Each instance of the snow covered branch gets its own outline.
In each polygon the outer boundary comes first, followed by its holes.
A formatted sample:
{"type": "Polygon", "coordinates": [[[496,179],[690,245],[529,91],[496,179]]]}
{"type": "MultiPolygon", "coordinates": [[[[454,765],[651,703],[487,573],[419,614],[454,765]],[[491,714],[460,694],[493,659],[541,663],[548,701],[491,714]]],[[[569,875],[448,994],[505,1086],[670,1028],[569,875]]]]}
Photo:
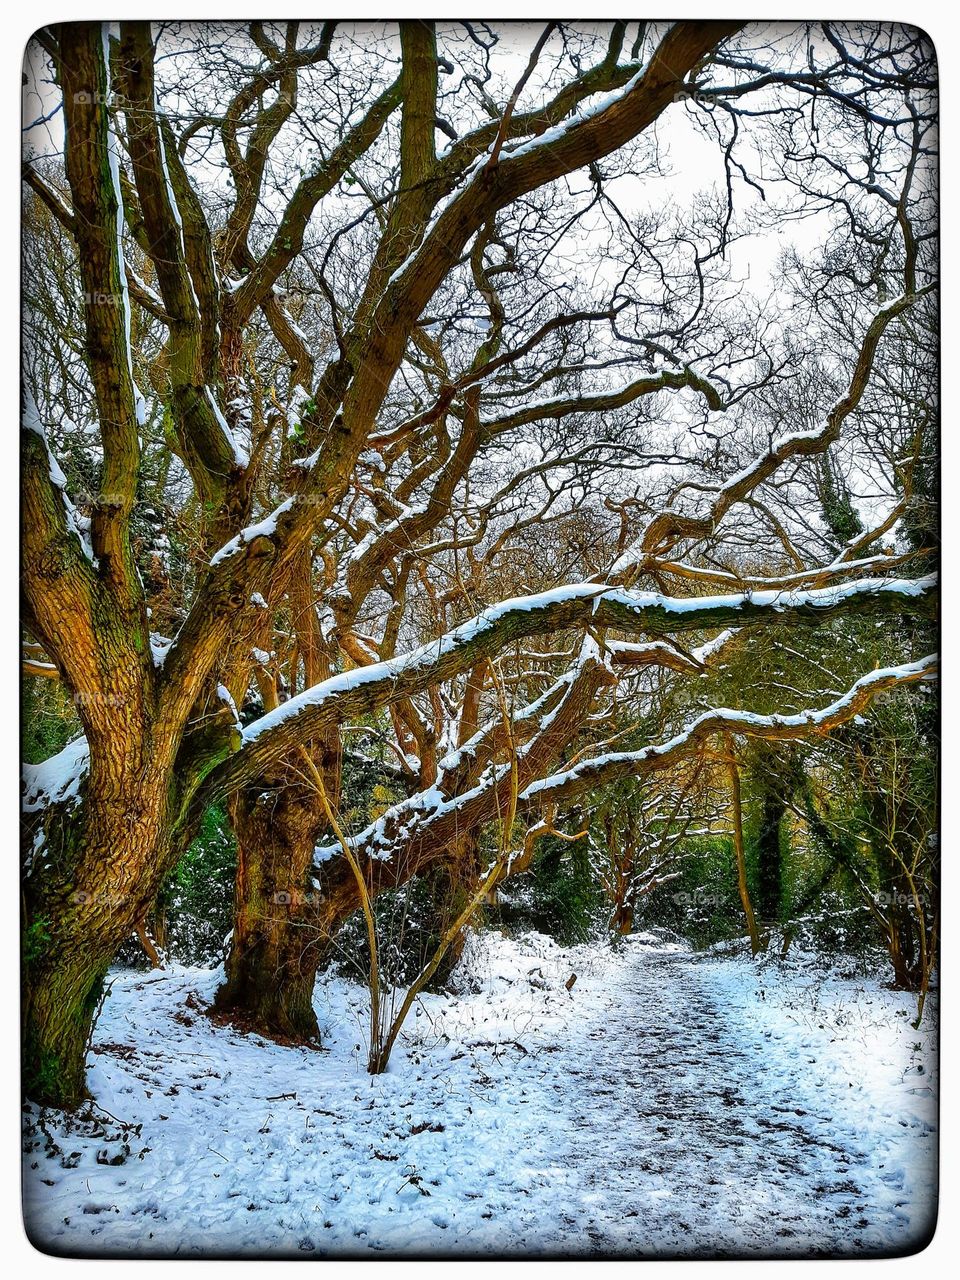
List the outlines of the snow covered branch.
{"type": "Polygon", "coordinates": [[[827,733],[862,713],[878,693],[908,684],[934,680],[937,674],[938,656],[930,655],[918,661],[873,671],[859,679],[843,696],[824,708],[788,715],[765,715],[725,708],[705,712],[680,733],[666,742],[631,752],[612,753],[583,761],[572,768],[536,782],[526,789],[519,798],[520,806],[530,807],[566,801],[591,789],[625,777],[671,766],[692,752],[709,738],[721,733],[732,733],[778,741],[803,738],[827,733]]]}
{"type": "Polygon", "coordinates": [[[500,602],[438,639],[395,658],[330,677],[246,726],[240,751],[210,776],[204,795],[221,796],[260,772],[294,745],[310,740],[327,726],[352,719],[425,690],[463,672],[482,659],[494,656],[514,641],[582,626],[661,636],[761,622],[781,624],[816,624],[839,614],[927,613],[932,609],[937,582],[935,574],[917,580],[863,579],[816,591],[767,591],[685,599],[591,583],[572,584],[542,593],[500,602]]]}
{"type": "MultiPolygon", "coordinates": [[[[555,812],[556,806],[623,778],[668,768],[688,759],[709,737],[727,732],[778,740],[801,739],[827,733],[864,711],[879,693],[909,684],[934,680],[937,670],[937,656],[933,654],[919,661],[873,671],[856,682],[847,693],[824,708],[793,715],[762,715],[730,708],[707,711],[669,741],[636,751],[611,753],[581,761],[573,767],[529,783],[518,796],[518,810],[555,812]]],[[[375,889],[401,883],[422,869],[424,859],[444,852],[455,837],[461,839],[499,814],[498,799],[509,782],[511,764],[490,765],[476,783],[458,795],[448,795],[437,785],[396,805],[348,842],[355,858],[366,865],[375,889]]],[[[543,745],[575,688],[572,684],[559,708],[545,717],[540,732],[520,751],[520,772],[530,777],[529,768],[543,758],[543,745]]],[[[317,849],[315,871],[324,877],[324,898],[335,897],[339,877],[341,846],[335,842],[317,849]]],[[[504,867],[500,880],[530,863],[523,850],[504,867]]]]}

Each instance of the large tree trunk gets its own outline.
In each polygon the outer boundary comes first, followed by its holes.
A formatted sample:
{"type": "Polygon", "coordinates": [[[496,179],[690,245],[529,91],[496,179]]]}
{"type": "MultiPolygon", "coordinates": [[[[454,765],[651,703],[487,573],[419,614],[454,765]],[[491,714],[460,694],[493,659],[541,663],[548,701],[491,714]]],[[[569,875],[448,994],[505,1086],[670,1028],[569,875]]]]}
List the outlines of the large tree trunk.
{"type": "Polygon", "coordinates": [[[612,931],[623,936],[629,935],[633,932],[634,922],[634,908],[633,904],[618,897],[615,903],[612,917],[609,926],[612,931]]]}
{"type": "Polygon", "coordinates": [[[135,791],[102,796],[92,779],[80,810],[47,812],[41,852],[43,867],[27,873],[23,891],[23,968],[22,973],[23,1071],[25,1094],[37,1102],[70,1108],[85,1098],[84,1063],[105,974],[116,952],[151,907],[170,862],[165,786],[158,774],[141,773],[135,791]]]}
{"type": "MultiPolygon", "coordinates": [[[[28,965],[23,992],[23,1082],[25,1095],[40,1103],[69,1108],[75,1107],[86,1097],[85,1060],[94,1018],[110,957],[90,939],[85,947],[79,940],[74,945],[48,950],[42,958],[28,965]]],[[[28,933],[28,956],[32,944],[40,945],[46,941],[35,924],[33,933],[28,933]]]]}
{"type": "Polygon", "coordinates": [[[319,926],[311,877],[314,851],[324,820],[320,801],[297,786],[287,785],[275,789],[251,788],[234,796],[230,812],[237,839],[237,868],[234,929],[226,969],[226,980],[217,993],[214,1007],[242,1025],[274,1037],[312,1042],[319,1035],[312,1000],[315,977],[328,939],[319,926]]]}

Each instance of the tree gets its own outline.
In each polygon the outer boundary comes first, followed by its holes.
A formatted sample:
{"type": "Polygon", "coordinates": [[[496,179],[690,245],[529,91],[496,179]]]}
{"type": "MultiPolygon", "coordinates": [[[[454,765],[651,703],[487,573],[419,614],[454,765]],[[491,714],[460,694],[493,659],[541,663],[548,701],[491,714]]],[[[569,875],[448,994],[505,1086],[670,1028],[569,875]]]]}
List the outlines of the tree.
{"type": "Polygon", "coordinates": [[[936,586],[917,547],[891,558],[876,550],[886,515],[837,550],[796,499],[874,395],[881,344],[900,334],[935,286],[928,178],[934,81],[929,48],[907,28],[805,28],[770,46],[731,23],[612,24],[604,37],[551,23],[514,66],[491,27],[409,21],[394,29],[294,23],[220,27],[66,24],[35,36],[56,81],[64,154],[28,158],[24,174],[43,235],[63,241],[42,296],[72,300],[68,328],[37,290],[25,352],[23,582],[28,661],[56,672],[75,704],[83,735],[27,775],[24,1008],[27,1089],[39,1100],[72,1105],[84,1094],[83,1055],[103,975],[118,946],[143,919],[210,805],[226,801],[238,842],[237,917],[221,1005],[268,1031],[308,1037],[316,1030],[309,996],[324,943],[363,899],[441,865],[474,886],[486,876],[480,834],[508,813],[531,817],[631,773],[670,767],[712,735],[731,732],[789,740],[846,722],[881,690],[930,678],[933,660],[892,661],[835,696],[771,714],[697,708],[682,690],[709,668],[701,647],[721,628],[806,628],[853,616],[911,618],[931,612],[936,586]],[[750,178],[739,136],[755,117],[748,104],[769,105],[785,185],[809,170],[832,189],[801,194],[822,209],[850,261],[823,256],[824,289],[845,337],[824,377],[840,387],[832,407],[818,396],[813,430],[778,433],[763,415],[823,333],[801,309],[776,333],[733,278],[734,177],[750,178]],[[656,165],[656,128],[684,111],[717,140],[727,189],[681,214],[623,215],[622,179],[656,165]],[[396,799],[346,832],[342,775],[357,736],[373,738],[396,799]],[[653,745],[605,752],[597,739],[622,706],[643,708],[653,745]],[[815,110],[842,125],[836,154],[800,155],[815,110]],[[72,436],[97,483],[84,504],[56,456],[72,436]],[[602,224],[604,271],[570,271],[570,244],[602,224]],[[655,715],[661,685],[683,723],[655,715]],[[890,576],[910,558],[912,578],[890,576]]]}

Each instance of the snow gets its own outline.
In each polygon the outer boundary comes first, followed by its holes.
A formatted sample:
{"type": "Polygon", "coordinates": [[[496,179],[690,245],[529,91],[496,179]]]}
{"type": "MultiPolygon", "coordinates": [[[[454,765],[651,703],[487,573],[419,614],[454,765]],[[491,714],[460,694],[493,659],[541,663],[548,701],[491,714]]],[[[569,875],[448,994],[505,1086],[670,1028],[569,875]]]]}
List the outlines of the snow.
{"type": "MultiPolygon", "coordinates": [[[[870,671],[826,707],[793,714],[760,714],[733,708],[716,708],[704,711],[670,739],[632,751],[612,752],[581,759],[573,766],[532,782],[519,795],[520,802],[547,802],[578,783],[598,783],[606,773],[626,774],[660,759],[670,761],[679,749],[694,741],[705,726],[711,732],[766,732],[809,730],[831,726],[875,686],[882,690],[896,683],[935,680],[938,668],[938,656],[933,654],[914,662],[870,671]]],[[[389,860],[403,844],[449,813],[468,810],[473,801],[496,786],[511,769],[510,763],[489,764],[471,788],[449,796],[448,778],[481,745],[490,726],[485,724],[463,747],[455,748],[439,761],[435,784],[392,805],[348,842],[367,857],[389,860]]],[[[515,717],[515,722],[532,720],[545,705],[553,707],[539,718],[539,737],[544,734],[563,703],[555,697],[564,687],[574,684],[579,663],[515,717]]],[[[341,849],[338,841],[316,848],[315,865],[329,861],[341,849]]],[[[581,662],[596,651],[595,643],[588,636],[581,650],[581,662]]],[[[520,762],[536,746],[536,738],[517,748],[520,762]]],[[[724,643],[735,633],[728,631],[716,639],[724,643]]]]}
{"type": "Polygon", "coordinates": [[[411,505],[404,504],[396,517],[385,525],[370,529],[347,557],[347,565],[362,561],[365,556],[378,541],[396,537],[398,533],[403,533],[405,523],[412,521],[426,514],[429,508],[426,503],[411,505]]]}
{"type": "Polygon", "coordinates": [[[387,280],[383,290],[384,295],[396,286],[407,272],[415,268],[420,251],[429,241],[444,213],[466,193],[481,172],[488,156],[487,151],[475,158],[457,179],[458,184],[434,205],[430,219],[415,245],[400,264],[396,267],[387,280]]]}
{"type": "Polygon", "coordinates": [[[79,798],[81,784],[89,769],[89,751],[86,738],[82,736],[69,743],[59,752],[39,764],[24,764],[22,768],[23,788],[23,812],[34,812],[64,801],[76,802],[79,798]]]}
{"type": "Polygon", "coordinates": [[[243,446],[238,440],[226,421],[209,386],[204,386],[203,390],[211,412],[232,454],[235,464],[242,468],[249,464],[249,457],[243,446]]]}
{"type": "MultiPolygon", "coordinates": [[[[197,296],[191,271],[188,262],[182,219],[176,194],[171,181],[163,131],[158,132],[158,150],[166,193],[167,202],[177,228],[180,245],[180,259],[193,302],[194,311],[198,317],[201,313],[201,306],[197,296]]],[[[249,463],[249,457],[224,417],[209,386],[204,385],[203,392],[211,412],[237,466],[246,467],[249,463]]],[[[154,116],[160,117],[160,107],[154,98],[154,116]]]]}
{"type": "Polygon", "coordinates": [[[293,494],[283,501],[268,515],[259,521],[247,526],[225,544],[212,556],[210,563],[212,567],[234,555],[259,537],[272,537],[276,532],[278,519],[284,514],[292,509],[296,500],[293,494]]]}
{"type": "Polygon", "coordinates": [[[150,633],[150,642],[151,654],[155,667],[159,668],[163,667],[167,656],[173,643],[172,638],[161,635],[157,633],[150,633]]]}
{"type": "Polygon", "coordinates": [[[542,148],[558,144],[575,128],[627,98],[637,87],[646,75],[649,67],[649,63],[642,63],[622,88],[597,96],[597,100],[590,106],[582,106],[566,120],[515,146],[504,149],[504,158],[514,159],[542,148]]]}
{"type": "MultiPolygon", "coordinates": [[[[822,443],[827,444],[830,428],[829,424],[827,427],[789,433],[778,437],[770,443],[767,453],[757,457],[738,472],[731,476],[719,487],[718,492],[727,492],[743,484],[765,468],[783,452],[787,452],[791,458],[801,446],[822,443]]],[[[831,415],[835,412],[841,401],[831,411],[831,415]]]]}
{"type": "Polygon", "coordinates": [[[514,610],[532,611],[548,607],[558,600],[574,598],[589,598],[603,594],[608,588],[588,583],[569,585],[534,595],[509,599],[489,608],[439,638],[391,659],[337,674],[319,683],[259,718],[244,729],[244,741],[252,741],[309,707],[317,706],[362,684],[392,681],[402,675],[433,666],[441,657],[495,626],[503,616],[514,610]]]}
{"type": "Polygon", "coordinates": [[[694,953],[662,936],[638,935],[616,950],[600,943],[564,950],[538,934],[516,939],[473,935],[455,978],[460,993],[425,996],[400,1039],[388,1074],[370,1078],[363,1069],[365,993],[342,978],[322,977],[315,996],[323,1050],[278,1045],[210,1021],[204,1012],[221,976],[211,971],[116,972],[92,1043],[90,1082],[102,1124],[45,1116],[46,1138],[28,1107],[24,1190],[26,1218],[33,1240],[69,1254],[340,1256],[624,1253],[656,1256],[837,1254],[861,1256],[908,1248],[926,1235],[936,1195],[936,1049],[928,1020],[915,1032],[911,998],[836,967],[825,973],[803,956],[757,966],[741,952],[694,953]]]}
{"type": "MultiPolygon", "coordinates": [[[[510,763],[489,763],[472,788],[451,794],[451,776],[457,773],[465,761],[473,758],[489,737],[490,730],[497,721],[486,721],[463,745],[454,747],[438,761],[435,784],[391,805],[371,823],[347,840],[351,848],[362,851],[364,856],[388,861],[396,853],[400,843],[452,812],[468,807],[472,801],[495,787],[512,768],[510,763]]],[[[557,697],[574,684],[580,670],[579,662],[530,703],[513,713],[514,727],[539,719],[538,734],[543,735],[559,710],[563,700],[557,697]],[[540,714],[548,706],[553,709],[540,714]]],[[[342,847],[338,841],[315,847],[314,864],[324,863],[337,856],[342,847]]],[[[535,739],[518,747],[517,757],[519,762],[537,745],[535,739]]],[[[588,638],[582,647],[581,659],[596,649],[595,643],[588,638]]],[[[406,761],[412,772],[419,772],[420,760],[407,754],[406,761]]]]}
{"type": "Polygon", "coordinates": [[[126,271],[128,282],[131,280],[135,283],[136,289],[148,299],[152,305],[162,311],[164,306],[163,301],[159,294],[127,263],[126,266],[126,271]]]}
{"type": "Polygon", "coordinates": [[[738,634],[738,629],[725,629],[712,639],[692,651],[692,657],[701,664],[705,664],[719,653],[733,637],[738,634]]]}
{"type": "MultiPolygon", "coordinates": [[[[124,345],[129,380],[134,402],[137,424],[142,427],[146,421],[146,404],[137,384],[134,373],[131,338],[131,309],[126,272],[126,260],[123,245],[123,218],[119,212],[115,219],[118,275],[123,313],[125,338],[124,345]]],[[[108,163],[117,210],[122,211],[124,207],[120,177],[119,144],[113,125],[111,115],[107,112],[107,151],[108,163]]],[[[104,63],[109,73],[110,63],[109,36],[108,25],[104,24],[102,28],[102,43],[104,63]]]]}
{"type": "MultiPolygon", "coordinates": [[[[359,685],[393,681],[401,676],[432,667],[440,658],[492,628],[509,613],[539,611],[561,602],[578,599],[593,600],[594,612],[603,599],[640,613],[654,607],[676,614],[714,608],[739,608],[748,603],[778,611],[803,607],[833,607],[859,594],[895,594],[917,597],[934,588],[938,577],[934,573],[918,579],[858,579],[844,584],[808,591],[761,591],[709,597],[670,597],[655,592],[627,590],[596,583],[570,583],[540,593],[504,600],[438,638],[397,657],[333,675],[274,709],[244,728],[244,742],[251,742],[305,710],[346,693],[359,685]]],[[[290,498],[263,522],[245,529],[216,553],[211,565],[237,552],[244,543],[273,532],[277,516],[294,500],[290,498]]]]}
{"type": "MultiPolygon", "coordinates": [[[[201,313],[200,303],[195,290],[192,275],[187,265],[187,259],[183,225],[178,202],[170,177],[163,129],[159,128],[157,132],[158,149],[167,202],[177,228],[180,245],[180,258],[190,291],[196,315],[201,313]]],[[[161,107],[154,92],[153,107],[154,119],[161,119],[161,107]]]]}
{"type": "Polygon", "coordinates": [[[233,716],[235,726],[240,729],[240,716],[235,701],[230,692],[224,684],[220,683],[217,686],[217,696],[220,701],[226,704],[233,716]]]}
{"type": "Polygon", "coordinates": [[[636,609],[658,606],[669,612],[678,613],[714,608],[737,607],[747,604],[781,610],[786,610],[811,605],[815,607],[829,607],[860,594],[898,594],[917,597],[936,586],[937,574],[931,574],[917,579],[867,578],[811,590],[786,590],[780,589],[748,591],[742,594],[709,596],[670,597],[651,592],[630,592],[607,588],[604,594],[609,599],[636,609]]]}

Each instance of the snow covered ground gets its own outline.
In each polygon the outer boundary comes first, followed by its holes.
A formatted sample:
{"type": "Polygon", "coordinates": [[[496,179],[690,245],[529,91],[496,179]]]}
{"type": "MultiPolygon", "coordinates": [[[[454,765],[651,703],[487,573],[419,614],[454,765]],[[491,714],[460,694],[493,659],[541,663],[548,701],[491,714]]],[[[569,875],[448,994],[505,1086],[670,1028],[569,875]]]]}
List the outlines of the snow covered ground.
{"type": "Polygon", "coordinates": [[[116,974],[95,1033],[90,1078],[99,1117],[73,1122],[28,1110],[24,1184],[25,1214],[31,1237],[40,1247],[66,1254],[343,1256],[536,1254],[721,1255],[870,1254],[907,1251],[927,1238],[936,1200],[936,1049],[929,1026],[914,1032],[912,1002],[878,984],[835,971],[825,977],[800,959],[783,966],[728,954],[699,954],[646,934],[615,950],[598,946],[563,950],[539,935],[472,937],[458,975],[460,996],[426,996],[384,1077],[364,1073],[364,993],[340,978],[321,981],[316,998],[324,1051],[283,1047],[211,1022],[204,1013],[219,976],[204,970],[116,974]]]}

